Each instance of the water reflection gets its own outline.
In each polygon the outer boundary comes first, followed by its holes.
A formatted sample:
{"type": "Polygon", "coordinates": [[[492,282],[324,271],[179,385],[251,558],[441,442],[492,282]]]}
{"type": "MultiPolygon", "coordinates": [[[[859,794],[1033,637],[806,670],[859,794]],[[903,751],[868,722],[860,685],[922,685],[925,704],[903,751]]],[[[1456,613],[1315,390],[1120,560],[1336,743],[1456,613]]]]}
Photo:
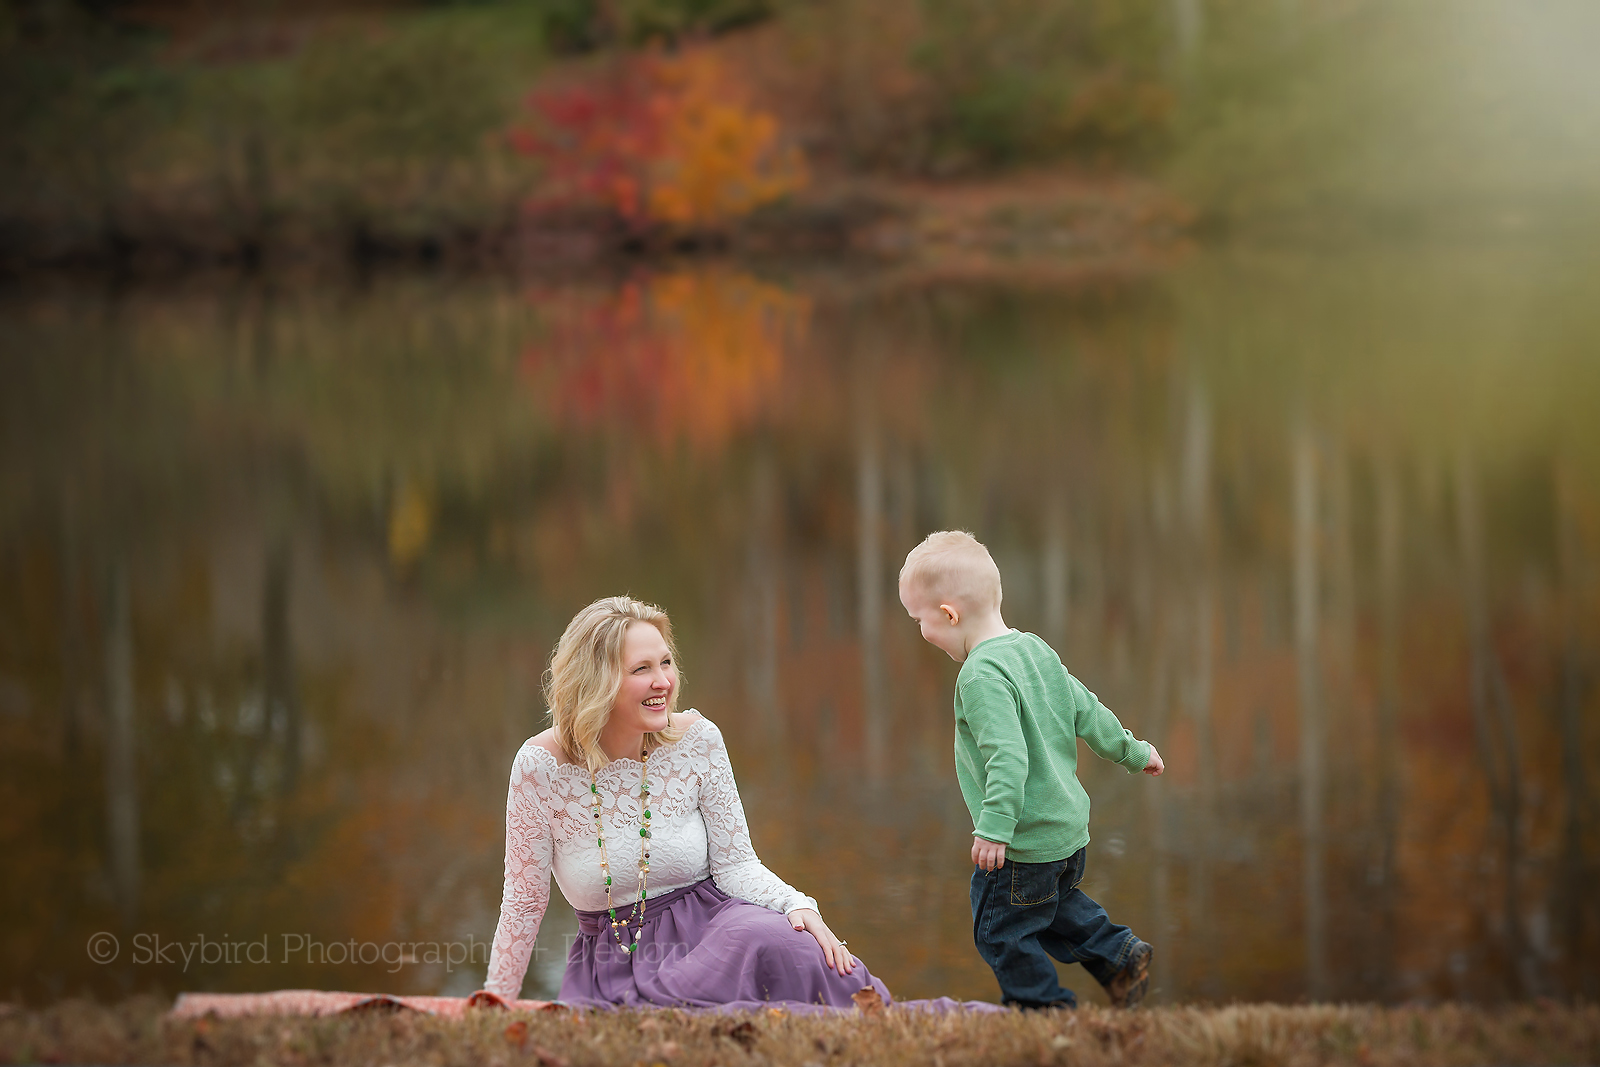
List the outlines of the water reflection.
{"type": "Polygon", "coordinates": [[[551,422],[599,432],[634,430],[664,446],[683,438],[703,449],[718,448],[762,417],[782,383],[785,351],[801,344],[807,319],[808,301],[794,292],[729,268],[703,268],[646,275],[613,287],[585,290],[537,289],[530,295],[543,327],[523,353],[522,368],[534,395],[551,422]]]}
{"type": "MultiPolygon", "coordinates": [[[[809,893],[897,993],[992,998],[995,987],[971,946],[966,887],[968,824],[950,766],[950,665],[900,617],[892,582],[903,552],[931,527],[976,529],[1003,567],[1008,621],[1044,634],[1106,702],[1167,754],[1172,773],[1156,782],[1085,763],[1095,810],[1088,889],[1157,945],[1160,999],[1486,997],[1599,993],[1594,842],[1596,551],[1600,544],[1598,316],[1581,290],[1584,254],[1498,246],[1474,254],[1383,251],[1300,260],[1207,256],[1164,277],[1104,284],[896,282],[893,278],[805,274],[784,281],[714,265],[562,287],[401,279],[358,295],[266,290],[14,298],[5,306],[4,487],[0,502],[0,794],[5,806],[5,986],[37,999],[85,990],[324,988],[469,991],[480,980],[498,901],[503,786],[511,753],[538,725],[542,659],[570,613],[596,594],[624,590],[668,605],[681,627],[689,698],[725,727],[762,857],[809,893]],[[177,942],[268,939],[270,963],[135,959],[136,934],[177,942]],[[412,947],[405,963],[336,963],[287,952],[285,937],[412,947]],[[93,963],[84,945],[100,929],[121,939],[115,963],[93,963]],[[427,957],[434,943],[463,944],[474,965],[427,957]]],[[[526,992],[554,992],[571,923],[556,906],[526,992]]]]}

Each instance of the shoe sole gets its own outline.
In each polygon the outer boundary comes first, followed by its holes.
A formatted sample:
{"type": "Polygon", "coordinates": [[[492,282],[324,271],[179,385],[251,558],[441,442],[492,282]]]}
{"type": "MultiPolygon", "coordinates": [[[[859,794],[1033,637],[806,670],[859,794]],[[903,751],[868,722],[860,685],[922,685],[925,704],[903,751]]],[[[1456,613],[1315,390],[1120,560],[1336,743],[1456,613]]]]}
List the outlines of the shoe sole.
{"type": "Polygon", "coordinates": [[[1148,991],[1150,966],[1153,955],[1153,948],[1147,943],[1143,943],[1134,949],[1134,956],[1118,977],[1119,982],[1125,975],[1129,985],[1118,995],[1113,995],[1111,999],[1114,1006],[1127,1010],[1133,1009],[1139,1006],[1148,991]]]}

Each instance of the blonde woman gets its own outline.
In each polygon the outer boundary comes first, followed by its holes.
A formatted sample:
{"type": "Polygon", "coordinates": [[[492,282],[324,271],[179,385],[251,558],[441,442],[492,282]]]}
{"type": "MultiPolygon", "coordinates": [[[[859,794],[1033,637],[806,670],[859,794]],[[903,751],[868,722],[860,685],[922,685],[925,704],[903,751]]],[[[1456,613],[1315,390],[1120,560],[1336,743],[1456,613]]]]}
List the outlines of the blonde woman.
{"type": "Polygon", "coordinates": [[[507,1001],[517,998],[548,900],[551,872],[578,914],[580,932],[570,951],[559,1000],[576,1005],[753,1008],[774,1003],[850,1008],[853,994],[870,986],[888,1003],[891,994],[827,927],[813,900],[776,877],[755,855],[722,736],[715,723],[693,711],[676,712],[680,677],[667,613],[626,596],[592,602],[572,619],[552,655],[545,691],[553,727],[525,742],[515,759],[510,777],[503,898],[485,989],[507,1001]]]}

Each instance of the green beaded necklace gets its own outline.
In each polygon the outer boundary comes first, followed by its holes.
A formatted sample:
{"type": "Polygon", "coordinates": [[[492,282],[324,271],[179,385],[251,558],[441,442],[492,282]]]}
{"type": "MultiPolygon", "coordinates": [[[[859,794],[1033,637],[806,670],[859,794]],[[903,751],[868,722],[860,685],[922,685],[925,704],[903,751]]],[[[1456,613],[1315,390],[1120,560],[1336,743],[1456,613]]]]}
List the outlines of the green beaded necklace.
{"type": "Polygon", "coordinates": [[[643,841],[637,870],[639,897],[627,918],[619,921],[612,897],[612,882],[601,814],[601,806],[595,771],[591,769],[591,803],[605,889],[612,933],[618,945],[629,954],[637,949],[646,907],[651,813],[649,804],[648,751],[642,750],[641,792],[642,818],[639,834],[643,841]],[[641,925],[632,943],[626,942],[618,930],[628,928],[637,917],[641,925]]]}

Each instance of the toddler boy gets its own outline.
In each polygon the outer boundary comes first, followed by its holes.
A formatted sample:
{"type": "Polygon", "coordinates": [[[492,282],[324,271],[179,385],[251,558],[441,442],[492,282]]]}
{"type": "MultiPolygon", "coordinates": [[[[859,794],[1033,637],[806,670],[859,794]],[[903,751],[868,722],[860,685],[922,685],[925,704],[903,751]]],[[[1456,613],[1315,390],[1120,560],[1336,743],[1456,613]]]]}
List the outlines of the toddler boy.
{"type": "Polygon", "coordinates": [[[1165,766],[1153,745],[1135,738],[1063,665],[1056,653],[1036,635],[1009,629],[1001,619],[1001,575],[986,548],[967,532],[936,531],[909,553],[899,577],[899,597],[925,639],[962,664],[954,694],[957,779],[974,824],[971,900],[976,947],[997,977],[1004,1002],[1025,1008],[1076,1007],[1075,995],[1060,984],[1051,958],[1082,965],[1105,988],[1114,1006],[1136,1007],[1147,992],[1152,949],[1078,888],[1084,875],[1090,800],[1076,777],[1077,739],[1082,737],[1093,752],[1134,772],[1161,775],[1165,766]]]}

